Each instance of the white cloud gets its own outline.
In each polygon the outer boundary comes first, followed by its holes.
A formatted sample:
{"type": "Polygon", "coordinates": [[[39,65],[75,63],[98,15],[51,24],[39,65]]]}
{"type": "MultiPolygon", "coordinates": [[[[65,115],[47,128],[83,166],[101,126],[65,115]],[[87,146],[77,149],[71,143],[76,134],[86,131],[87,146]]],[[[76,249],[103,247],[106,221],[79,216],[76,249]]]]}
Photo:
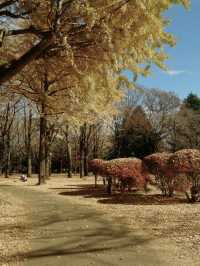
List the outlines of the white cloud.
{"type": "Polygon", "coordinates": [[[170,76],[176,76],[180,75],[185,74],[188,72],[184,70],[168,70],[164,72],[166,73],[166,74],[170,76]]]}

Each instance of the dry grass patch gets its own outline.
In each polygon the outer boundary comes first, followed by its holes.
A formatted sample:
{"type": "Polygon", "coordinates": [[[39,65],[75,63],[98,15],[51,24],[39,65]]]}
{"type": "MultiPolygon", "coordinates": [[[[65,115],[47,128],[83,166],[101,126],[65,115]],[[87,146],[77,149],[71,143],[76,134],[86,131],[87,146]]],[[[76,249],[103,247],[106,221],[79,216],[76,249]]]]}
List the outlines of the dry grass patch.
{"type": "Polygon", "coordinates": [[[0,266],[21,266],[20,260],[22,259],[19,255],[22,250],[26,249],[28,245],[27,246],[26,240],[23,234],[23,222],[24,224],[23,217],[24,207],[22,202],[20,202],[9,193],[4,193],[0,195],[0,266]]]}

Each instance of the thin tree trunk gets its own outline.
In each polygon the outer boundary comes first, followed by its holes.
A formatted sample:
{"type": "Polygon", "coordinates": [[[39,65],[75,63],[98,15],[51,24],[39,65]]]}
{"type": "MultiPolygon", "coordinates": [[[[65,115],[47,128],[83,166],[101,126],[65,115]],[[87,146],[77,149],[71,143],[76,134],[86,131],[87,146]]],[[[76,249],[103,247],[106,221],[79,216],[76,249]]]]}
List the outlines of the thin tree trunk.
{"type": "Polygon", "coordinates": [[[32,162],[31,153],[29,153],[28,158],[28,163],[27,176],[30,177],[32,176],[32,162]]]}
{"type": "Polygon", "coordinates": [[[71,152],[71,148],[69,144],[68,143],[67,154],[67,170],[68,178],[71,178],[72,176],[72,165],[71,152]]]}
{"type": "Polygon", "coordinates": [[[47,127],[47,122],[46,120],[46,125],[45,140],[45,172],[44,176],[45,174],[45,179],[49,179],[49,173],[50,161],[49,163],[50,159],[49,156],[50,152],[49,148],[50,149],[49,145],[50,147],[50,144],[48,140],[47,127]]]}
{"type": "Polygon", "coordinates": [[[62,175],[63,171],[63,158],[61,158],[60,161],[60,172],[62,175]]]}
{"type": "Polygon", "coordinates": [[[48,150],[45,157],[45,179],[49,179],[50,175],[50,156],[48,150]]]}
{"type": "Polygon", "coordinates": [[[84,160],[83,162],[84,156],[84,149],[83,151],[84,147],[84,138],[85,140],[84,133],[84,128],[82,125],[80,128],[80,140],[79,153],[80,159],[79,166],[80,178],[82,178],[84,174],[84,160]]]}
{"type": "Polygon", "coordinates": [[[106,180],[108,180],[107,191],[107,192],[110,196],[112,193],[112,178],[110,177],[106,180]]]}
{"type": "Polygon", "coordinates": [[[84,168],[83,161],[83,156],[81,153],[80,158],[80,163],[79,167],[80,177],[81,179],[83,177],[84,171],[83,172],[84,168]]]}
{"type": "Polygon", "coordinates": [[[50,151],[49,156],[49,178],[52,174],[52,154],[50,151]]]}
{"type": "Polygon", "coordinates": [[[82,156],[83,172],[84,176],[88,176],[88,161],[89,145],[89,141],[91,133],[91,127],[88,128],[86,123],[84,123],[83,127],[82,125],[82,130],[81,135],[82,135],[81,139],[82,141],[81,146],[82,146],[81,148],[82,156]]]}
{"type": "Polygon", "coordinates": [[[44,112],[42,112],[42,114],[40,118],[40,138],[39,155],[39,177],[38,184],[44,184],[45,182],[45,168],[46,154],[45,150],[46,142],[46,118],[44,114],[44,112]]]}
{"type": "Polygon", "coordinates": [[[93,158],[98,158],[99,154],[98,156],[98,147],[99,149],[98,144],[98,135],[97,131],[98,133],[97,126],[98,125],[94,125],[93,128],[93,158]]]}
{"type": "Polygon", "coordinates": [[[0,152],[1,150],[0,155],[0,175],[4,174],[3,173],[4,167],[3,168],[4,162],[5,150],[5,146],[4,139],[3,139],[1,144],[0,145],[0,152]]]}
{"type": "Polygon", "coordinates": [[[10,133],[8,133],[6,143],[6,156],[5,167],[5,171],[4,175],[5,173],[5,178],[8,178],[9,177],[10,169],[10,133]]]}
{"type": "Polygon", "coordinates": [[[67,161],[67,170],[68,178],[71,178],[72,176],[72,162],[71,153],[71,149],[69,141],[69,125],[66,125],[65,135],[66,141],[66,150],[67,156],[66,154],[67,159],[66,157],[67,161]]]}
{"type": "Polygon", "coordinates": [[[10,168],[10,151],[8,151],[7,158],[6,158],[5,173],[5,178],[9,178],[10,168]]]}
{"type": "Polygon", "coordinates": [[[32,159],[31,144],[31,139],[32,135],[31,137],[32,125],[32,113],[30,108],[29,113],[28,129],[27,136],[27,167],[28,165],[27,170],[27,176],[30,177],[31,177],[32,173],[32,159]]]}
{"type": "Polygon", "coordinates": [[[97,186],[98,175],[96,174],[95,174],[95,189],[97,186]]]}
{"type": "Polygon", "coordinates": [[[84,138],[83,139],[83,166],[84,176],[88,176],[88,164],[87,160],[88,162],[87,156],[88,156],[87,137],[88,137],[87,134],[87,125],[88,124],[84,123],[83,129],[84,135],[83,133],[84,138]]]}
{"type": "Polygon", "coordinates": [[[43,184],[45,183],[46,175],[46,165],[47,155],[49,151],[47,139],[47,120],[46,99],[49,87],[48,77],[48,73],[46,71],[45,74],[45,79],[43,85],[44,100],[41,105],[40,127],[40,138],[39,157],[39,180],[38,184],[43,184]]]}
{"type": "Polygon", "coordinates": [[[84,166],[84,176],[88,176],[88,152],[87,147],[85,147],[84,152],[84,156],[83,160],[84,166]]]}
{"type": "Polygon", "coordinates": [[[75,146],[74,157],[73,168],[76,175],[78,172],[78,166],[79,162],[78,157],[78,149],[77,144],[75,141],[75,146]]]}

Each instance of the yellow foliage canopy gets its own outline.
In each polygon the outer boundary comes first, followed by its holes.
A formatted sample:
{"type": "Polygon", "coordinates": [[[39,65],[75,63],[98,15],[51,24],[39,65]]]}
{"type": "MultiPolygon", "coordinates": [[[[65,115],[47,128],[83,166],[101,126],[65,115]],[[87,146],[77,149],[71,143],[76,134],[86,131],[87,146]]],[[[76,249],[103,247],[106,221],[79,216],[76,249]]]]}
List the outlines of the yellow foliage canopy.
{"type": "MultiPolygon", "coordinates": [[[[75,90],[79,91],[81,86],[81,95],[85,95],[86,98],[92,90],[94,98],[100,103],[99,99],[106,95],[112,99],[112,96],[116,97],[119,91],[119,81],[118,76],[122,70],[129,69],[136,74],[141,74],[145,75],[149,73],[149,68],[153,63],[162,68],[164,62],[167,57],[164,51],[164,44],[174,45],[175,41],[172,35],[166,32],[165,29],[167,22],[162,13],[175,4],[182,4],[187,8],[189,4],[189,0],[80,0],[63,0],[55,1],[45,0],[41,1],[37,0],[25,0],[21,1],[14,1],[18,14],[28,13],[22,18],[17,19],[17,24],[20,30],[27,29],[22,35],[14,30],[17,28],[11,22],[9,27],[7,21],[0,18],[5,28],[5,41],[1,56],[1,62],[16,60],[26,53],[41,41],[48,37],[49,43],[42,47],[39,56],[50,64],[55,65],[55,62],[60,62],[64,64],[66,71],[69,75],[65,76],[64,82],[75,90]],[[15,38],[17,44],[10,42],[15,38]],[[9,50],[7,43],[12,43],[9,50]]],[[[8,18],[12,21],[15,18],[8,18]]]]}

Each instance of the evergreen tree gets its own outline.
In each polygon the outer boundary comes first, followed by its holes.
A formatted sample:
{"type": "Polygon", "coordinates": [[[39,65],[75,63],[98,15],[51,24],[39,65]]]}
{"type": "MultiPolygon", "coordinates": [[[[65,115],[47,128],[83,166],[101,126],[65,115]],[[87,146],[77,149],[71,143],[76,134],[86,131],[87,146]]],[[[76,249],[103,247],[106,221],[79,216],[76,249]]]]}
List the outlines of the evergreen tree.
{"type": "Polygon", "coordinates": [[[159,136],[154,131],[141,106],[135,107],[137,108],[131,107],[127,107],[124,111],[122,118],[118,120],[117,130],[114,132],[116,133],[115,138],[115,142],[114,147],[112,153],[112,157],[129,157],[134,156],[140,158],[142,158],[147,155],[155,152],[157,145],[160,140],[159,136]]]}
{"type": "Polygon", "coordinates": [[[184,101],[186,107],[191,109],[196,110],[194,111],[200,110],[200,99],[196,94],[190,93],[186,98],[184,101]]]}

